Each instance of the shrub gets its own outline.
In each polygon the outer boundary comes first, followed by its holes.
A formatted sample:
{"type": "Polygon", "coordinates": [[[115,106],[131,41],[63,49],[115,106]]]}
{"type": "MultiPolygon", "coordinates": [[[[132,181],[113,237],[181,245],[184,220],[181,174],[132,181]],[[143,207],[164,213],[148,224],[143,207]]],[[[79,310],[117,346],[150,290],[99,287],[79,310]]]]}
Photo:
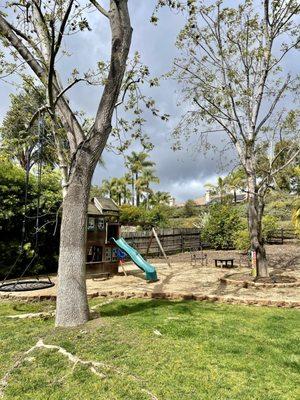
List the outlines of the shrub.
{"type": "Polygon", "coordinates": [[[184,208],[184,214],[186,217],[190,217],[194,216],[198,214],[197,206],[195,202],[192,200],[187,200],[185,204],[183,210],[184,208]]]}
{"type": "MultiPolygon", "coordinates": [[[[30,174],[28,189],[28,193],[26,215],[26,234],[23,249],[19,247],[21,243],[24,207],[25,189],[25,173],[23,169],[14,163],[1,156],[0,157],[0,202],[1,206],[0,213],[0,279],[2,279],[10,269],[17,259],[19,252],[23,252],[13,269],[10,277],[18,276],[28,264],[32,258],[35,240],[35,221],[38,190],[37,179],[34,174],[30,174]]],[[[43,168],[41,185],[40,208],[40,228],[38,238],[38,264],[35,260],[27,273],[32,274],[39,272],[53,272],[57,270],[57,261],[59,245],[59,226],[54,236],[54,230],[56,223],[56,213],[61,203],[61,197],[60,180],[59,176],[56,172],[43,168]]]]}
{"type": "Polygon", "coordinates": [[[149,229],[153,227],[164,227],[166,224],[168,217],[168,209],[163,206],[157,206],[149,210],[145,210],[141,217],[140,224],[143,229],[149,229]]]}
{"type": "Polygon", "coordinates": [[[279,227],[279,219],[273,215],[264,215],[262,221],[262,234],[264,239],[266,240],[273,236],[275,232],[279,227]]]}
{"type": "Polygon", "coordinates": [[[251,244],[250,238],[249,231],[246,227],[245,229],[238,230],[234,236],[234,245],[237,250],[246,251],[250,248],[251,244]]]}
{"type": "Polygon", "coordinates": [[[237,231],[243,228],[243,224],[241,216],[238,210],[234,207],[230,205],[224,204],[215,204],[210,207],[209,213],[206,221],[204,225],[202,236],[203,241],[209,243],[213,248],[218,249],[223,249],[234,248],[235,244],[235,236],[237,231]]]}
{"type": "Polygon", "coordinates": [[[169,209],[167,206],[156,206],[149,210],[146,209],[142,206],[138,207],[130,205],[122,205],[120,208],[120,221],[122,225],[140,225],[143,229],[147,229],[153,227],[163,227],[166,223],[168,219],[169,209]]]}
{"type": "Polygon", "coordinates": [[[139,225],[140,221],[141,221],[142,215],[143,210],[141,208],[131,205],[123,205],[121,206],[120,207],[120,221],[122,225],[139,225]]]}
{"type": "Polygon", "coordinates": [[[300,237],[300,203],[298,203],[293,211],[292,216],[292,222],[295,229],[296,234],[300,237]]]}

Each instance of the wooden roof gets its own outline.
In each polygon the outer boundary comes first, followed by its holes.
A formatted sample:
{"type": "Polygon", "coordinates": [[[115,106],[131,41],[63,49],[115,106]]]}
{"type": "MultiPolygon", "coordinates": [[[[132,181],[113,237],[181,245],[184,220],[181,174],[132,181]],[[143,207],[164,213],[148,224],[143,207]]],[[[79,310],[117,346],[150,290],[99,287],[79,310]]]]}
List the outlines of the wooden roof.
{"type": "Polygon", "coordinates": [[[115,202],[110,198],[98,197],[93,197],[88,206],[88,214],[91,215],[119,215],[119,208],[115,202]]]}

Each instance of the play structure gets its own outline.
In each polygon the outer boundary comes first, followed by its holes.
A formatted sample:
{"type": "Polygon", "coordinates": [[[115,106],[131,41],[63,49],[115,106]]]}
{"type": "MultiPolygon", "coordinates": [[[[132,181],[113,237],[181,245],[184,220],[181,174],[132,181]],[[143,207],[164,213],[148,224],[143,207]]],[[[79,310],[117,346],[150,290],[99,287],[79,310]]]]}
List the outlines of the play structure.
{"type": "Polygon", "coordinates": [[[140,269],[144,271],[146,275],[146,279],[149,281],[157,281],[157,276],[156,269],[150,264],[132,247],[122,238],[117,239],[113,238],[112,237],[112,241],[123,251],[127,254],[130,258],[140,269]]]}
{"type": "MultiPolygon", "coordinates": [[[[144,260],[142,256],[122,238],[120,236],[119,209],[115,202],[111,198],[95,197],[90,202],[88,208],[87,233],[86,258],[87,272],[89,275],[99,277],[109,275],[117,274],[120,261],[123,262],[127,255],[139,268],[145,272],[147,281],[157,281],[157,276],[155,268],[144,260]]],[[[122,263],[121,265],[126,276],[122,263]]]]}

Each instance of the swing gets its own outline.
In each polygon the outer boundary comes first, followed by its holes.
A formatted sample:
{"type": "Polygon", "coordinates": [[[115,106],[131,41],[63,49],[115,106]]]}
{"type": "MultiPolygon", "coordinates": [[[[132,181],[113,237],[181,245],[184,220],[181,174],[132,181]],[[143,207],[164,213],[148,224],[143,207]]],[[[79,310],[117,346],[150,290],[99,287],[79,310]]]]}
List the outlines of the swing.
{"type": "Polygon", "coordinates": [[[41,157],[42,151],[42,145],[41,124],[43,128],[44,133],[44,123],[42,123],[41,118],[39,118],[38,129],[38,170],[37,177],[38,181],[37,192],[37,201],[35,231],[35,251],[33,256],[18,279],[13,281],[7,281],[14,268],[20,259],[24,251],[23,247],[26,234],[26,218],[28,218],[26,214],[27,210],[28,194],[30,164],[29,149],[28,152],[25,179],[25,188],[24,211],[22,225],[22,235],[19,249],[19,253],[15,261],[12,265],[2,282],[0,284],[0,291],[5,292],[18,292],[47,289],[55,285],[51,280],[49,276],[47,276],[47,280],[40,280],[38,276],[34,279],[28,280],[22,278],[38,257],[38,236],[39,230],[40,208],[41,186],[42,161],[41,157]]]}

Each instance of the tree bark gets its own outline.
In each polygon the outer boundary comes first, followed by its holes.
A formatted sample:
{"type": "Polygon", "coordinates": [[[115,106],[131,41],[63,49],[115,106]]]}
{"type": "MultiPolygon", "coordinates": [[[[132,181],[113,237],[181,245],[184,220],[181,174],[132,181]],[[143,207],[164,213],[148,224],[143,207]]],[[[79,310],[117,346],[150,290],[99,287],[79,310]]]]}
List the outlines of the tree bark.
{"type": "MultiPolygon", "coordinates": [[[[135,184],[136,196],[136,206],[139,206],[140,204],[140,197],[139,190],[135,184]]],[[[139,173],[136,173],[135,180],[135,182],[138,182],[139,177],[138,174],[139,173]]]]}
{"type": "MultiPolygon", "coordinates": [[[[41,19],[41,11],[37,12],[39,6],[34,3],[35,9],[34,20],[38,35],[42,42],[42,63],[40,59],[40,50],[33,43],[33,48],[27,47],[12,27],[6,20],[4,16],[0,14],[0,34],[7,39],[11,46],[15,48],[19,54],[36,75],[47,90],[52,113],[59,115],[66,130],[70,151],[71,164],[68,169],[69,173],[68,180],[64,182],[65,192],[63,203],[63,208],[58,276],[58,282],[56,326],[75,326],[85,323],[89,316],[85,277],[86,218],[92,174],[105,146],[111,130],[111,123],[114,110],[117,102],[125,72],[127,60],[131,42],[132,31],[127,3],[127,0],[110,0],[110,11],[104,14],[109,18],[111,33],[111,54],[109,71],[96,115],[95,122],[88,135],[84,135],[83,130],[78,121],[67,100],[62,93],[59,78],[54,63],[57,52],[51,48],[50,38],[44,35],[41,29],[49,29],[47,19],[41,19]]],[[[61,158],[64,174],[66,166],[61,158]]]]}
{"type": "Polygon", "coordinates": [[[89,311],[87,298],[86,281],[86,227],[87,209],[89,198],[90,185],[93,169],[88,155],[84,154],[79,157],[80,161],[74,166],[71,180],[65,197],[63,201],[63,206],[60,241],[57,299],[56,322],[56,326],[75,326],[86,323],[89,318],[89,311]]]}
{"type": "Polygon", "coordinates": [[[134,207],[135,203],[135,186],[134,175],[132,174],[131,182],[132,190],[132,204],[134,207]]]}
{"type": "Polygon", "coordinates": [[[119,95],[126,68],[126,64],[131,42],[132,30],[127,5],[127,0],[110,0],[110,23],[112,35],[110,68],[107,80],[97,112],[95,122],[90,134],[90,138],[85,140],[77,149],[73,157],[70,170],[69,186],[63,204],[63,214],[61,230],[60,247],[56,320],[56,326],[77,326],[86,322],[89,318],[86,284],[86,222],[91,180],[94,170],[105,146],[112,128],[111,123],[113,112],[119,95]]]}
{"type": "Polygon", "coordinates": [[[256,277],[267,277],[269,276],[265,249],[263,241],[262,232],[262,220],[264,205],[263,201],[259,197],[257,190],[256,183],[256,177],[254,172],[248,173],[248,193],[249,197],[248,202],[248,222],[251,241],[251,249],[256,252],[256,277]]]}

